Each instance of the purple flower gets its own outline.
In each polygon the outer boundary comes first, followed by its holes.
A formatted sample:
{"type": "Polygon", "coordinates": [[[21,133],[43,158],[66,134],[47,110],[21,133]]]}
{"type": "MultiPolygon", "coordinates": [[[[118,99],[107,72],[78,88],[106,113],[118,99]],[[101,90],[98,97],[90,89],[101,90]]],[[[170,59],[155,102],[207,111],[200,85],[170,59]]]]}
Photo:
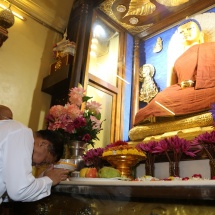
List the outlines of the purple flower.
{"type": "Polygon", "coordinates": [[[94,148],[96,149],[91,149],[86,152],[83,156],[84,161],[87,166],[93,165],[95,166],[99,166],[102,161],[102,159],[101,159],[104,149],[102,148],[94,148]]]}
{"type": "Polygon", "coordinates": [[[88,142],[90,139],[91,141],[91,137],[90,134],[85,134],[82,139],[83,141],[88,142]]]}
{"type": "Polygon", "coordinates": [[[166,139],[162,139],[164,140],[160,140],[157,145],[154,149],[154,153],[161,153],[165,152],[169,150],[168,140],[166,139]]]}
{"type": "Polygon", "coordinates": [[[82,117],[77,117],[73,122],[75,128],[79,128],[85,126],[86,126],[86,119],[82,117]]]}
{"type": "Polygon", "coordinates": [[[192,144],[191,141],[189,141],[183,138],[179,138],[177,135],[172,137],[163,139],[164,140],[160,140],[154,150],[154,153],[165,153],[170,163],[171,161],[171,156],[169,155],[173,154],[173,157],[174,161],[179,161],[181,157],[182,154],[185,154],[192,157],[196,156],[197,151],[192,151],[192,147],[191,149],[192,144]],[[171,153],[171,154],[168,153],[172,152],[171,153]]]}
{"type": "Polygon", "coordinates": [[[140,143],[135,147],[138,149],[147,153],[154,153],[156,146],[157,148],[158,142],[156,141],[150,141],[147,143],[140,143]]]}
{"type": "Polygon", "coordinates": [[[210,132],[206,132],[202,134],[201,134],[194,139],[193,142],[195,144],[199,144],[201,142],[211,143],[215,143],[215,132],[214,130],[210,132]]]}
{"type": "Polygon", "coordinates": [[[211,112],[214,122],[215,122],[215,103],[211,105],[211,110],[208,111],[211,112]]]}

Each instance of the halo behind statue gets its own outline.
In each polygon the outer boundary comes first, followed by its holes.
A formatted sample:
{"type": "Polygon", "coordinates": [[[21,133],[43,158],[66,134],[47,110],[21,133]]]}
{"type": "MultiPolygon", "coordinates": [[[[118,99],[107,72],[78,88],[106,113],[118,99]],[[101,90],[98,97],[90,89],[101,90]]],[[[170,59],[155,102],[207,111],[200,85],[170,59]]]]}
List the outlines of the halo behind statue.
{"type": "MultiPolygon", "coordinates": [[[[199,14],[189,17],[190,18],[196,19],[199,23],[201,27],[204,34],[204,42],[215,42],[215,27],[214,29],[215,23],[215,13],[202,13],[204,14],[199,14]]],[[[172,65],[174,65],[175,60],[184,52],[184,48],[183,46],[182,39],[176,30],[170,40],[167,53],[167,60],[168,68],[172,67],[172,65]]]]}

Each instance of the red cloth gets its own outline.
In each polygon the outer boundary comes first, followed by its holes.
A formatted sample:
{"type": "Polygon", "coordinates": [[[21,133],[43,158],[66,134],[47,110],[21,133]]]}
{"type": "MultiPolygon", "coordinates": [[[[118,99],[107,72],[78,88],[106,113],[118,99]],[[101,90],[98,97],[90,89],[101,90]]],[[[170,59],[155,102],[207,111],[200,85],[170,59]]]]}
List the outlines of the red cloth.
{"type": "MultiPolygon", "coordinates": [[[[174,116],[154,102],[156,101],[163,105],[171,111],[175,113],[176,116],[188,114],[195,113],[208,110],[211,108],[211,104],[215,103],[215,87],[212,87],[200,89],[196,89],[193,87],[183,89],[177,84],[176,84],[169,87],[158,93],[154,99],[145,107],[140,109],[137,113],[135,117],[135,121],[134,126],[139,124],[149,117],[153,116],[157,117],[166,116],[174,116]]],[[[206,68],[208,68],[205,63],[215,61],[215,43],[209,44],[204,43],[204,44],[194,46],[189,49],[182,55],[178,58],[175,64],[174,70],[178,77],[178,84],[182,81],[191,79],[196,81],[196,76],[201,77],[198,73],[199,71],[202,73],[204,70],[202,64],[206,68]],[[212,46],[212,50],[210,56],[214,59],[207,59],[200,57],[204,52],[205,54],[206,46],[208,50],[212,46]],[[199,60],[201,60],[200,65],[201,70],[198,69],[199,60]],[[200,53],[203,49],[204,51],[200,53]]],[[[213,71],[213,74],[215,74],[215,66],[212,70],[212,66],[210,66],[210,71],[213,71]]],[[[215,81],[211,82],[215,83],[215,81]]]]}

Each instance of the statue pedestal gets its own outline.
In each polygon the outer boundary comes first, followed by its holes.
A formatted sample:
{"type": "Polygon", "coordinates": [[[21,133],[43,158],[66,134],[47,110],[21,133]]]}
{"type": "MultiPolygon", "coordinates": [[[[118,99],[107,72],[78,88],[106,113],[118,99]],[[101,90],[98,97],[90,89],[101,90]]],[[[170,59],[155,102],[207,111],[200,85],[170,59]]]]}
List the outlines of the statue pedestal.
{"type": "Polygon", "coordinates": [[[177,135],[186,139],[192,139],[199,134],[209,131],[213,130],[213,120],[212,116],[210,112],[205,112],[207,113],[200,113],[202,114],[188,116],[185,118],[176,118],[172,119],[169,121],[154,123],[148,123],[141,125],[136,126],[132,128],[129,132],[129,136],[132,142],[139,142],[143,141],[146,142],[150,140],[157,140],[177,135]]]}

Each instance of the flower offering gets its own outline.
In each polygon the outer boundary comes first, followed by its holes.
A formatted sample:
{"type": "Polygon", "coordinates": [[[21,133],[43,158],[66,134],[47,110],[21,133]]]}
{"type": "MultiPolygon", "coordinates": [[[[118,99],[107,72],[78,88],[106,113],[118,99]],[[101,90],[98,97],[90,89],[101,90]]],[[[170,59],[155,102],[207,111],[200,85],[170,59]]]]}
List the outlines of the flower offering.
{"type": "Polygon", "coordinates": [[[94,147],[94,141],[99,139],[97,136],[100,131],[102,130],[101,125],[102,125],[101,118],[101,112],[100,114],[101,105],[95,101],[90,100],[92,97],[85,96],[85,91],[82,87],[74,88],[70,89],[68,102],[64,105],[55,105],[51,107],[49,113],[46,118],[48,125],[48,129],[53,130],[57,130],[63,134],[67,141],[75,140],[79,141],[83,141],[90,144],[94,147]]]}

